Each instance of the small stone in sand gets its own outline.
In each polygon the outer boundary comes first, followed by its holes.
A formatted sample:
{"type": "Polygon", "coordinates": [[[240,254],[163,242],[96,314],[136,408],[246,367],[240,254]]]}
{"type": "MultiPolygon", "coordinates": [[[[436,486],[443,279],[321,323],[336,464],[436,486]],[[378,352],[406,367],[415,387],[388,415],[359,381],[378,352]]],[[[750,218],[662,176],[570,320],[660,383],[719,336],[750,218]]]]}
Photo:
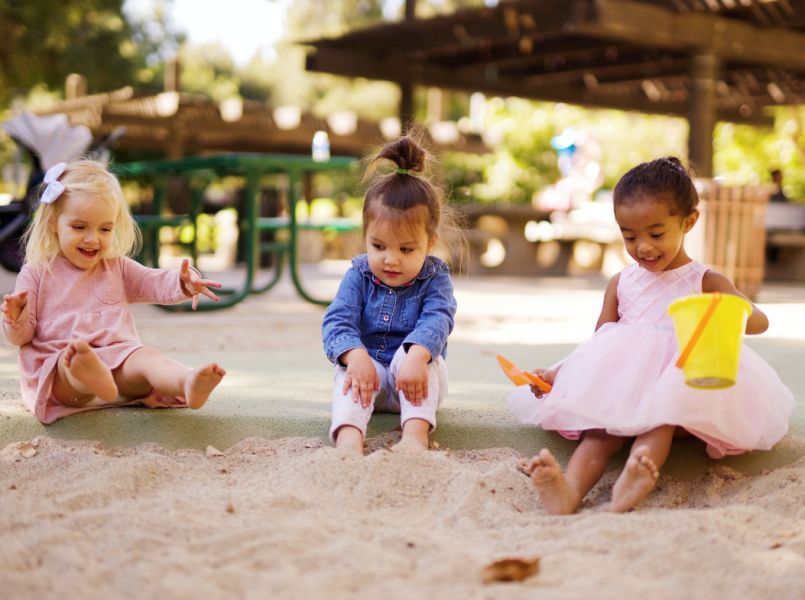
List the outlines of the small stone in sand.
{"type": "Polygon", "coordinates": [[[224,456],[223,452],[222,452],[216,448],[210,445],[208,445],[205,450],[205,454],[207,458],[224,456]]]}

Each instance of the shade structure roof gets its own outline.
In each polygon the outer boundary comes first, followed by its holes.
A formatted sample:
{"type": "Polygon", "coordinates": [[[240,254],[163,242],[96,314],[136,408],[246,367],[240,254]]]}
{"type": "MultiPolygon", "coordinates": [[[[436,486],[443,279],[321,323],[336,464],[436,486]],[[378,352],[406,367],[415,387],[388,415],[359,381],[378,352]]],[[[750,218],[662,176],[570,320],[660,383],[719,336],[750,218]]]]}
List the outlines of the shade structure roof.
{"type": "MultiPolygon", "coordinates": [[[[139,94],[129,86],[112,92],[77,97],[58,102],[46,110],[36,110],[37,114],[65,113],[72,125],[86,125],[96,138],[106,135],[121,126],[127,130],[118,145],[123,149],[133,148],[157,151],[172,159],[189,155],[222,152],[251,152],[297,154],[309,154],[314,133],[321,130],[328,133],[332,154],[364,156],[398,134],[392,122],[390,130],[381,123],[365,120],[347,111],[322,118],[294,106],[271,107],[259,101],[235,100],[216,103],[204,96],[171,91],[154,94],[139,94]]],[[[456,131],[449,141],[430,140],[435,148],[479,152],[487,150],[479,136],[456,131]]]]}
{"type": "Polygon", "coordinates": [[[443,16],[382,24],[331,38],[312,40],[306,68],[351,77],[377,79],[583,105],[690,117],[691,110],[703,110],[693,97],[695,85],[711,89],[712,102],[705,103],[704,110],[712,110],[716,120],[761,124],[771,122],[765,107],[805,103],[805,0],[504,0],[494,7],[467,9],[443,16]],[[709,72],[697,71],[696,62],[702,55],[714,65],[709,72]]]}

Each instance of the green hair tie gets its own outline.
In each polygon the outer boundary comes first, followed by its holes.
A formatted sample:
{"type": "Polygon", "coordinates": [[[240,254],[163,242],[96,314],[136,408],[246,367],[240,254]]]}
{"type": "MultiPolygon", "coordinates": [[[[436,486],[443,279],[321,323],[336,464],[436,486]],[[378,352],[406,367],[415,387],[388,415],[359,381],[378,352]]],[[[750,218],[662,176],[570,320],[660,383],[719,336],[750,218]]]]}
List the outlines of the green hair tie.
{"type": "Polygon", "coordinates": [[[396,171],[397,174],[405,175],[409,174],[409,170],[407,169],[401,168],[397,168],[396,171]]]}

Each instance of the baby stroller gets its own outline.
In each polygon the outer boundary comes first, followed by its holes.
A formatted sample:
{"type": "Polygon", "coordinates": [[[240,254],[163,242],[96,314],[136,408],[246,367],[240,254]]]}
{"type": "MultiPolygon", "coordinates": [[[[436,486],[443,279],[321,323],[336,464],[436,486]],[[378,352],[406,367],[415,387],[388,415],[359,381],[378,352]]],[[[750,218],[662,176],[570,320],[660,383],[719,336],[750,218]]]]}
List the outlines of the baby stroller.
{"type": "Polygon", "coordinates": [[[46,171],[55,164],[74,160],[83,156],[108,163],[110,149],[125,132],[125,128],[117,128],[108,135],[94,143],[90,130],[83,126],[71,126],[65,114],[38,116],[28,112],[23,112],[0,124],[21,151],[30,156],[31,166],[24,196],[0,207],[0,265],[9,271],[19,272],[24,261],[24,250],[21,246],[21,239],[36,208],[37,188],[42,182],[46,171]]]}

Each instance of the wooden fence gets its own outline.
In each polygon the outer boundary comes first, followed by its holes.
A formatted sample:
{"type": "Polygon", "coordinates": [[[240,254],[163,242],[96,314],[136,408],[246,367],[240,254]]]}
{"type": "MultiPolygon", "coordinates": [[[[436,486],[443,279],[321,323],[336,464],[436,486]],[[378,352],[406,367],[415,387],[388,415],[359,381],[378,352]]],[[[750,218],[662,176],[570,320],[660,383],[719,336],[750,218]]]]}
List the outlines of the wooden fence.
{"type": "Polygon", "coordinates": [[[765,224],[765,214],[770,191],[769,186],[762,185],[750,186],[726,186],[712,180],[697,180],[696,184],[700,199],[699,208],[701,215],[698,223],[687,236],[686,247],[691,257],[704,263],[723,274],[734,282],[739,291],[754,299],[762,284],[764,275],[766,231],[765,224]]]}

